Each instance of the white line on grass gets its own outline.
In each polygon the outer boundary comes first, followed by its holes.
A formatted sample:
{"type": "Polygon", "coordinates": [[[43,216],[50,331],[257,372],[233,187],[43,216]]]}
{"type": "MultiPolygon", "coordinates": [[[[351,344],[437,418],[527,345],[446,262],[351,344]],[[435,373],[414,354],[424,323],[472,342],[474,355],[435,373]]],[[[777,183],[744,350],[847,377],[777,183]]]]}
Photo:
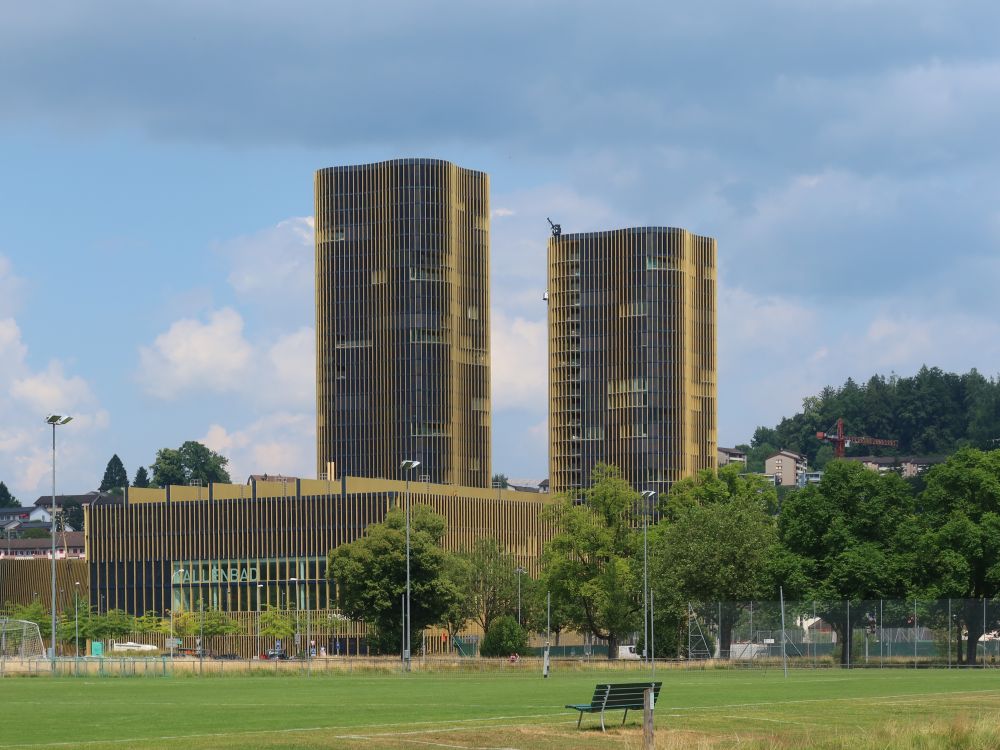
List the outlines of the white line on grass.
{"type": "Polygon", "coordinates": [[[488,721],[507,721],[516,719],[549,718],[564,715],[568,712],[541,714],[501,716],[448,720],[436,722],[424,721],[338,726],[321,726],[263,730],[252,730],[139,737],[92,740],[2,744],[0,748],[60,747],[111,744],[123,744],[219,737],[246,736],[324,731],[339,731],[353,729],[377,729],[385,727],[393,727],[423,725],[439,725],[440,729],[428,731],[448,731],[448,725],[457,724],[467,724],[488,721]]]}

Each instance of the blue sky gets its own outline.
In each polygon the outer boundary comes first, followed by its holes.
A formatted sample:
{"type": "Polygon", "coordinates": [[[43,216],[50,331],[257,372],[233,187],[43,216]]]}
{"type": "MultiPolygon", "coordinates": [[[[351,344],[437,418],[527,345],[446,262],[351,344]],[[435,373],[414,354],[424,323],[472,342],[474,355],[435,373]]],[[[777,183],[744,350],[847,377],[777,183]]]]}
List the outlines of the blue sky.
{"type": "Polygon", "coordinates": [[[110,454],[119,453],[131,475],[161,448],[198,438],[231,458],[234,479],[256,472],[314,475],[312,172],[323,166],[411,156],[444,158],[491,174],[494,469],[512,476],[542,478],[546,472],[544,303],[546,215],[573,232],[649,223],[682,226],[719,240],[719,439],[726,446],[748,440],[756,424],[773,424],[824,385],[877,372],[908,374],[923,364],[1000,373],[1000,184],[1000,49],[995,45],[1000,9],[993,1],[862,0],[665,3],[530,2],[188,3],[75,2],[12,3],[0,25],[0,477],[24,500],[48,491],[50,463],[45,413],[63,411],[77,418],[60,432],[59,491],[81,492],[97,487],[110,454]]]}

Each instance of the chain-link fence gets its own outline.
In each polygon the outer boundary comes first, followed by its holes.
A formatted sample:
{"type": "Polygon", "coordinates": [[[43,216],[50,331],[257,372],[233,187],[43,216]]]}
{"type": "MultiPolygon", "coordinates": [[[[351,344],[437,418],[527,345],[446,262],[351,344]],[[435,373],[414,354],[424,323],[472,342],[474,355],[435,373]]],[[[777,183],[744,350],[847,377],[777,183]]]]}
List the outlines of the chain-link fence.
{"type": "Polygon", "coordinates": [[[718,602],[689,605],[686,621],[663,637],[678,639],[676,652],[686,660],[727,662],[744,666],[780,661],[794,667],[842,666],[847,668],[904,666],[915,667],[996,667],[1000,661],[1000,602],[994,599],[896,600],[872,600],[844,601],[775,601],[718,602]]]}

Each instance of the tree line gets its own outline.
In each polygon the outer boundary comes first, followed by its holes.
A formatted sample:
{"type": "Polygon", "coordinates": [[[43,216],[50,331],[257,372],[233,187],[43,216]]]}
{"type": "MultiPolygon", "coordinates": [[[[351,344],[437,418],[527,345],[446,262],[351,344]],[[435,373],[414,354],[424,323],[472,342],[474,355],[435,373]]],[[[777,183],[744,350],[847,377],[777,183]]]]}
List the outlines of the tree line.
{"type": "MultiPolygon", "coordinates": [[[[529,632],[546,632],[546,597],[551,595],[551,626],[555,634],[570,629],[607,641],[609,658],[616,658],[620,643],[642,631],[644,523],[648,548],[648,573],[655,610],[656,653],[660,658],[685,655],[689,603],[720,602],[719,650],[728,657],[735,622],[749,602],[784,599],[813,602],[843,643],[866,614],[859,606],[845,613],[845,600],[961,599],[954,615],[959,631],[956,648],[958,662],[976,663],[976,644],[985,631],[999,627],[993,619],[983,622],[981,600],[996,596],[1000,587],[1000,452],[965,447],[926,473],[921,488],[893,473],[879,474],[855,462],[831,461],[821,482],[786,494],[779,509],[774,485],[733,465],[678,482],[667,495],[645,502],[614,467],[600,465],[594,469],[591,488],[581,494],[559,496],[545,512],[559,531],[544,549],[537,575],[518,574],[516,559],[493,539],[480,539],[472,549],[450,554],[441,547],[446,522],[425,506],[413,506],[411,522],[412,636],[435,624],[454,636],[473,620],[484,630],[488,655],[503,631],[497,654],[523,650],[529,632]],[[521,619],[517,620],[517,584],[521,585],[521,619]]],[[[370,646],[376,653],[399,653],[402,634],[401,596],[405,590],[405,518],[398,508],[360,539],[331,551],[328,569],[340,609],[350,617],[365,620],[371,629],[370,646]]]]}
{"type": "Polygon", "coordinates": [[[987,378],[974,369],[962,375],[924,366],[912,377],[873,375],[865,384],[849,379],[839,388],[828,386],[817,395],[804,399],[802,412],[781,420],[775,427],[758,427],[749,444],[735,446],[748,453],[748,470],[763,472],[764,460],[778,450],[787,449],[805,455],[813,468],[822,469],[833,457],[832,447],[816,440],[815,433],[827,431],[842,417],[850,433],[898,440],[899,446],[894,449],[858,445],[848,448],[847,455],[948,455],[965,446],[991,450],[1000,446],[1000,378],[987,378]]]}

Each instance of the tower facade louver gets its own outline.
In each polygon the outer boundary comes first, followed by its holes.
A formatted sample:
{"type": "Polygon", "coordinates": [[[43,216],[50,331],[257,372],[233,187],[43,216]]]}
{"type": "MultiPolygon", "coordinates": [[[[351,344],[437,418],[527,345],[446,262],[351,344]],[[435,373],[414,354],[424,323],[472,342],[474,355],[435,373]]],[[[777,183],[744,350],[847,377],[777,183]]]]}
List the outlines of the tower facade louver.
{"type": "Polygon", "coordinates": [[[588,486],[592,468],[600,462],[616,465],[635,490],[665,492],[675,481],[716,465],[716,241],[679,228],[641,227],[609,231],[552,236],[548,245],[549,414],[550,487],[555,493],[588,486]]]}
{"type": "Polygon", "coordinates": [[[475,487],[488,486],[491,466],[489,308],[489,182],[487,174],[433,159],[401,159],[378,163],[322,169],[315,174],[315,228],[317,375],[317,462],[319,475],[405,478],[399,463],[408,459],[422,462],[411,479],[475,487]]]}

